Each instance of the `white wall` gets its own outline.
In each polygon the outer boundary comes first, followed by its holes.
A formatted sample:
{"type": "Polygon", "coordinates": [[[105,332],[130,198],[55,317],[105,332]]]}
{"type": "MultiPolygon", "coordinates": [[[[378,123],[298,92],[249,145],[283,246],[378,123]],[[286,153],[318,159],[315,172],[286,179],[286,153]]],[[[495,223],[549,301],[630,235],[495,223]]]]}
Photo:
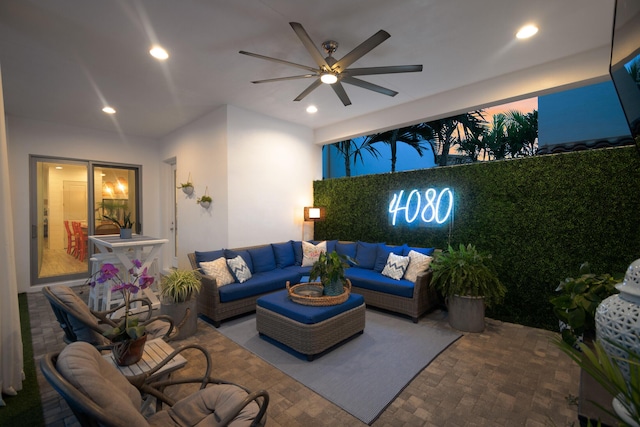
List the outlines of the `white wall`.
{"type": "Polygon", "coordinates": [[[30,260],[29,185],[29,155],[70,158],[84,160],[96,160],[129,164],[142,165],[142,186],[143,190],[142,207],[144,233],[148,235],[159,235],[160,206],[159,201],[160,189],[157,184],[159,180],[159,157],[158,142],[150,139],[130,137],[123,139],[116,133],[102,132],[31,120],[11,116],[7,116],[7,135],[15,236],[15,249],[17,264],[18,292],[27,292],[30,287],[30,260]]]}
{"type": "Polygon", "coordinates": [[[313,181],[322,179],[321,147],[313,144],[313,133],[311,129],[232,106],[228,106],[228,125],[229,247],[239,247],[302,238],[303,208],[313,204],[313,181]]]}

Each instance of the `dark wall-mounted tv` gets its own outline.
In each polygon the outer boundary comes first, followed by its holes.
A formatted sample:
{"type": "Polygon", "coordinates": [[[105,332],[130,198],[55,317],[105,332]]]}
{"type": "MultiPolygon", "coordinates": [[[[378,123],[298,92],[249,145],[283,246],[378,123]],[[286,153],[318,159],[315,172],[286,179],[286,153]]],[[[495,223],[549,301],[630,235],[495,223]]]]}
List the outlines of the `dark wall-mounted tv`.
{"type": "Polygon", "coordinates": [[[640,0],[617,0],[615,9],[612,42],[612,47],[610,67],[610,73],[633,137],[640,145],[640,0]]]}

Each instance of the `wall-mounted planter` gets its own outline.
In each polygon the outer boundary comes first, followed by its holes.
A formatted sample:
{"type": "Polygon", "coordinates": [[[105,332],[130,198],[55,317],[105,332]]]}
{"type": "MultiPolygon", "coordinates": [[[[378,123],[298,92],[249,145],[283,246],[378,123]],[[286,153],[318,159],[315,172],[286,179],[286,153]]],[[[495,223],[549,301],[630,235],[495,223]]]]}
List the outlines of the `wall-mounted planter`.
{"type": "Polygon", "coordinates": [[[187,181],[185,183],[181,183],[179,188],[187,195],[191,195],[194,191],[194,187],[192,182],[191,173],[189,173],[187,181]]]}
{"type": "Polygon", "coordinates": [[[198,203],[205,209],[208,209],[210,206],[211,202],[207,201],[202,201],[198,203]]]}
{"type": "Polygon", "coordinates": [[[201,205],[204,209],[208,209],[212,201],[212,199],[208,194],[208,187],[206,187],[205,192],[203,196],[197,199],[197,203],[201,205]]]}

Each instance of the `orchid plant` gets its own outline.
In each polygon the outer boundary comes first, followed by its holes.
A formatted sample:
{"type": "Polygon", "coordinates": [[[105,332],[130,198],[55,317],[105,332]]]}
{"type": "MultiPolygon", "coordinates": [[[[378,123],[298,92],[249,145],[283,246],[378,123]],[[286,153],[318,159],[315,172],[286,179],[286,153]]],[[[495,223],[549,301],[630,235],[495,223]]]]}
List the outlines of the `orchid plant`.
{"type": "Polygon", "coordinates": [[[113,292],[120,292],[124,298],[125,316],[117,327],[103,334],[114,341],[121,341],[129,339],[137,339],[144,335],[145,331],[145,325],[139,325],[138,318],[130,315],[130,308],[131,296],[136,294],[152,285],[154,281],[154,277],[149,275],[146,267],[142,270],[142,262],[137,259],[132,260],[133,267],[128,270],[129,276],[129,280],[125,280],[118,275],[120,271],[116,266],[110,263],[103,264],[99,271],[93,274],[88,280],[89,285],[93,287],[97,284],[103,284],[111,280],[113,284],[111,290],[113,292]]]}

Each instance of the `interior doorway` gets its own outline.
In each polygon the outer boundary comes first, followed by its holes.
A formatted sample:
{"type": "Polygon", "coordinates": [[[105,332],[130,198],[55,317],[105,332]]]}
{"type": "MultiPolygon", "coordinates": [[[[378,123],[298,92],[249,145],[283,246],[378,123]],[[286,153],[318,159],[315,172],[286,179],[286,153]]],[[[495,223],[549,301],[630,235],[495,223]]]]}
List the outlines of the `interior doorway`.
{"type": "Polygon", "coordinates": [[[88,236],[108,229],[107,233],[114,233],[118,230],[106,216],[121,222],[127,214],[134,224],[134,232],[141,233],[142,225],[139,219],[139,182],[140,166],[134,166],[99,163],[69,159],[45,158],[32,156],[30,162],[31,185],[30,191],[31,247],[31,284],[35,285],[89,277],[89,262],[92,251],[88,236]],[[105,223],[110,225],[106,228],[102,227],[105,223]]]}

